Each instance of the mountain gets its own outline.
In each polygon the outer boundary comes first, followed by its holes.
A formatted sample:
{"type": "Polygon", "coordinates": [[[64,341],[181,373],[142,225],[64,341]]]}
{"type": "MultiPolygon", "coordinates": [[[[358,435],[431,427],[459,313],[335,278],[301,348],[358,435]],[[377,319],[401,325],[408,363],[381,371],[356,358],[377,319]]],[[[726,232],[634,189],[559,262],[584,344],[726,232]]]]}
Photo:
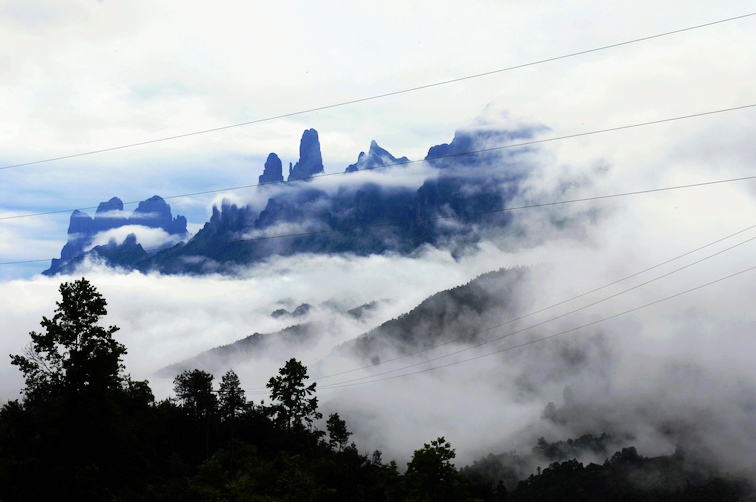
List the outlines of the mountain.
{"type": "Polygon", "coordinates": [[[187,220],[183,215],[173,218],[170,207],[161,197],[156,195],[140,203],[130,216],[124,212],[123,203],[119,198],[113,197],[109,201],[100,203],[93,218],[78,209],[72,213],[67,234],[67,242],[62,249],[60,259],[53,259],[50,268],[42,273],[46,275],[73,271],[77,265],[83,261],[84,256],[96,256],[107,254],[102,260],[112,265],[119,265],[129,268],[149,257],[143,248],[136,243],[136,234],[130,234],[120,246],[112,237],[106,246],[91,247],[99,234],[122,227],[131,225],[162,230],[168,234],[182,236],[187,234],[187,220]],[[126,256],[135,252],[135,256],[126,256]]]}
{"type": "Polygon", "coordinates": [[[301,139],[300,146],[300,159],[292,168],[290,164],[288,181],[304,178],[309,178],[317,174],[324,172],[319,140],[317,131],[313,128],[305,131],[301,139]]]}
{"type": "Polygon", "coordinates": [[[283,174],[282,163],[279,157],[274,153],[270,153],[264,165],[264,172],[258,179],[258,183],[262,185],[264,184],[282,182],[284,179],[283,174]]]}
{"type": "Polygon", "coordinates": [[[397,158],[381,147],[373,140],[367,154],[364,152],[360,152],[357,162],[348,166],[344,172],[352,172],[367,169],[374,169],[380,167],[390,166],[408,163],[411,161],[406,157],[397,158]]]}
{"type": "Polygon", "coordinates": [[[619,442],[607,433],[599,435],[586,434],[576,439],[563,440],[550,443],[541,437],[531,452],[520,453],[513,451],[484,457],[459,470],[478,487],[488,487],[489,500],[513,500],[518,501],[555,500],[721,501],[725,500],[740,501],[753,500],[753,487],[747,473],[732,474],[723,471],[714,459],[678,448],[672,453],[645,458],[632,446],[622,447],[631,437],[619,442]],[[541,470],[541,465],[549,466],[541,470]]]}
{"type": "MultiPolygon", "coordinates": [[[[145,268],[167,273],[233,273],[238,266],[259,262],[273,255],[285,256],[300,253],[349,253],[362,256],[390,252],[408,254],[426,244],[455,250],[479,241],[491,229],[505,228],[511,219],[511,215],[500,211],[518,192],[518,187],[528,174],[521,169],[500,162],[495,170],[483,165],[477,172],[468,161],[459,172],[448,159],[439,163],[438,171],[419,186],[383,185],[372,182],[345,185],[330,193],[308,184],[292,183],[279,184],[262,211],[225,202],[214,208],[210,220],[187,244],[159,252],[145,268]],[[447,217],[461,215],[454,220],[447,217]]],[[[302,136],[299,161],[291,170],[289,181],[322,172],[322,158],[316,132],[310,128],[302,136]]],[[[400,176],[405,157],[397,158],[373,141],[367,153],[362,153],[357,162],[345,168],[348,173],[388,165],[388,176],[400,176]]],[[[486,130],[478,137],[476,131],[459,132],[446,150],[458,151],[460,143],[474,149],[476,144],[486,144],[494,134],[486,130]]],[[[276,158],[270,155],[261,180],[279,180],[276,158]]],[[[491,162],[493,153],[484,158],[491,162]]]]}
{"type": "MultiPolygon", "coordinates": [[[[493,271],[477,277],[466,284],[437,293],[427,298],[412,310],[388,321],[343,344],[333,348],[332,355],[360,360],[364,363],[377,364],[386,356],[396,354],[404,355],[436,345],[455,341],[465,346],[491,337],[491,332],[481,330],[512,318],[530,307],[532,300],[530,292],[531,269],[520,267],[493,271]]],[[[160,370],[158,376],[171,377],[183,371],[196,368],[215,373],[223,372],[239,364],[270,356],[274,351],[282,353],[305,350],[319,342],[324,333],[333,332],[340,318],[350,318],[365,322],[364,316],[376,308],[378,302],[373,302],[334,316],[327,321],[307,322],[294,325],[273,333],[255,333],[233,343],[211,349],[160,370]]]]}
{"type": "MultiPolygon", "coordinates": [[[[270,357],[273,352],[287,351],[294,352],[308,348],[318,342],[323,333],[333,329],[335,321],[341,318],[365,322],[371,312],[375,310],[379,302],[374,301],[341,313],[336,313],[330,321],[313,321],[296,324],[272,333],[255,333],[233,343],[213,348],[185,360],[169,365],[157,372],[157,376],[171,378],[185,370],[199,369],[213,373],[221,373],[242,363],[265,357],[270,357]]],[[[303,304],[297,308],[300,312],[292,317],[304,317],[311,308],[301,308],[308,304],[303,304]]]]}
{"type": "Polygon", "coordinates": [[[484,274],[463,285],[430,296],[412,310],[396,318],[385,322],[374,329],[336,348],[334,352],[340,355],[347,355],[377,364],[385,353],[404,355],[440,344],[454,341],[463,344],[471,344],[491,337],[491,332],[483,329],[502,323],[525,311],[532,304],[529,292],[530,268],[501,269],[484,274]]]}
{"type": "Polygon", "coordinates": [[[236,205],[225,201],[213,208],[210,220],[187,241],[144,257],[144,250],[133,249],[139,256],[126,259],[127,249],[117,242],[99,250],[93,250],[96,234],[128,225],[163,229],[168,235],[183,235],[186,231],[186,219],[180,216],[172,220],[169,206],[158,196],[142,202],[130,216],[124,215],[122,202],[116,198],[100,205],[93,219],[79,211],[72,213],[67,245],[45,274],[71,270],[84,260],[83,255],[97,255],[103,263],[124,268],[172,274],[235,273],[239,267],[260,262],[273,256],[286,256],[301,253],[347,253],[362,256],[392,252],[406,255],[425,245],[448,249],[456,253],[492,235],[500,237],[511,221],[511,213],[502,210],[520,191],[521,184],[530,174],[528,165],[508,150],[492,150],[516,139],[531,138],[545,127],[515,124],[512,130],[500,130],[483,121],[456,132],[451,143],[431,147],[425,160],[433,168],[422,183],[408,183],[402,179],[409,160],[405,157],[396,157],[373,141],[366,153],[361,151],[357,161],[344,169],[350,177],[363,170],[380,168],[390,182],[367,181],[343,183],[334,190],[326,190],[306,181],[324,171],[318,132],[314,129],[306,129],[301,137],[298,162],[290,168],[285,184],[281,159],[274,153],[269,154],[259,177],[262,193],[269,197],[262,211],[250,205],[236,205]]]}
{"type": "Polygon", "coordinates": [[[47,275],[60,274],[74,274],[77,267],[83,263],[85,259],[89,259],[117,267],[126,269],[139,268],[141,264],[150,261],[150,256],[138,242],[136,235],[132,233],[127,235],[124,241],[120,244],[112,237],[106,245],[98,245],[89,250],[82,253],[69,260],[58,260],[58,267],[52,272],[48,271],[42,272],[47,275]]]}

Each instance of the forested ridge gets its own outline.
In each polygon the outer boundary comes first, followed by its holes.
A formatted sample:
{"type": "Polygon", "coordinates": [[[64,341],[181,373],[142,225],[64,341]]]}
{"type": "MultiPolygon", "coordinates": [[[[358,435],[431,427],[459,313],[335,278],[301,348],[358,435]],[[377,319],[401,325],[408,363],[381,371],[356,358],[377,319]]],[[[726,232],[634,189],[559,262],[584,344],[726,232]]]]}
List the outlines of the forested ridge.
{"type": "Polygon", "coordinates": [[[363,454],[351,439],[349,425],[335,412],[326,418],[323,432],[316,425],[322,423],[315,383],[308,383],[307,368],[292,357],[267,383],[272,403],[247,401],[237,374],[229,370],[217,382],[213,374],[200,370],[183,371],[174,378],[175,398],[156,401],[148,382],[132,380],[121,360],[127,349],[115,339],[118,327],[103,327],[98,323],[106,314],[106,301],[87,280],[83,279],[59,286],[62,297],[52,318],[42,317],[43,332],[30,332],[31,341],[22,354],[10,356],[26,379],[21,399],[5,403],[0,411],[0,501],[43,500],[336,501],[390,501],[671,500],[720,501],[755,500],[752,486],[745,478],[729,475],[683,451],[654,458],[643,457],[631,446],[612,453],[615,442],[606,434],[550,443],[542,438],[528,455],[549,466],[527,475],[527,463],[515,453],[487,456],[460,470],[454,466],[455,449],[442,437],[419,444],[405,470],[394,461],[383,460],[380,450],[363,454]],[[574,458],[588,450],[607,459],[602,463],[583,464],[574,458]]]}

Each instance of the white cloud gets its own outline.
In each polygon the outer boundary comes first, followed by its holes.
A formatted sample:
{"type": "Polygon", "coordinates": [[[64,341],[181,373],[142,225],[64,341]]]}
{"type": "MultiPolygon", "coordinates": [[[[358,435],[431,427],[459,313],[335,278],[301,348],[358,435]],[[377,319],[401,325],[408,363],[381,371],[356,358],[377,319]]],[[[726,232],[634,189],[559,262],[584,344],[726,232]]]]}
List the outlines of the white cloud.
{"type": "Polygon", "coordinates": [[[112,238],[117,244],[121,244],[129,234],[133,234],[137,237],[137,241],[146,250],[151,250],[169,246],[186,240],[186,236],[169,234],[162,229],[145,227],[140,225],[124,225],[124,226],[98,233],[94,236],[91,247],[103,245],[107,245],[112,238]]]}
{"type": "MultiPolygon", "coordinates": [[[[754,2],[634,2],[623,9],[591,2],[449,2],[354,4],[283,2],[263,6],[249,3],[149,2],[126,6],[118,2],[21,2],[4,3],[0,17],[0,46],[21,48],[0,54],[0,166],[136,142],[292,112],[538,60],[755,11],[754,2]]],[[[755,34],[753,18],[431,89],[209,134],[57,162],[0,171],[0,216],[93,205],[114,195],[129,201],[257,183],[267,153],[277,152],[284,163],[297,160],[301,130],[314,126],[320,134],[327,173],[344,170],[373,139],[396,156],[422,159],[431,145],[451,141],[454,130],[466,126],[493,100],[512,117],[543,123],[557,136],[753,103],[755,34]]],[[[309,256],[271,260],[239,273],[239,277],[165,277],[92,268],[86,274],[110,302],[108,322],[121,326],[119,337],[128,346],[127,366],[135,378],[150,378],[160,396],[170,393],[171,382],[150,376],[162,366],[255,332],[272,332],[284,326],[267,315],[284,302],[319,304],[334,299],[347,308],[379,298],[391,299],[372,322],[401,314],[435,291],[460,284],[489,269],[520,264],[553,263],[555,274],[540,291],[539,304],[547,305],[661,261],[752,224],[753,188],[738,183],[515,213],[515,223],[531,237],[525,250],[500,237],[455,261],[445,252],[428,249],[415,258],[382,256],[364,258],[309,256]],[[583,216],[588,207],[600,208],[605,216],[590,224],[553,234],[553,219],[583,216]]],[[[609,401],[633,417],[631,404],[658,400],[679,389],[664,412],[675,413],[709,405],[722,411],[706,430],[706,439],[732,444],[731,432],[749,416],[739,405],[736,381],[753,381],[750,367],[753,290],[746,276],[613,323],[604,329],[617,358],[608,381],[616,391],[609,401]],[[712,393],[695,395],[693,384],[667,388],[669,367],[678,360],[702,368],[701,383],[712,393]]],[[[548,400],[560,406],[565,383],[575,384],[578,398],[596,403],[607,396],[596,367],[560,381],[548,381],[529,399],[518,398],[514,381],[532,359],[515,351],[507,366],[467,363],[442,373],[323,394],[323,405],[344,410],[361,449],[383,448],[386,458],[406,458],[423,443],[443,434],[460,446],[459,465],[494,449],[512,447],[527,424],[558,436],[572,431],[548,427],[538,418],[548,400]]],[[[592,196],[753,174],[753,111],[743,111],[551,143],[521,158],[536,170],[523,200],[592,196]]],[[[31,277],[45,265],[2,269],[0,286],[1,354],[19,353],[43,315],[51,315],[60,278],[31,277]]],[[[0,258],[10,261],[55,257],[64,243],[67,216],[0,221],[0,258]]],[[[605,307],[607,312],[657,298],[749,266],[749,247],[744,247],[605,307]]],[[[266,199],[261,191],[251,190],[170,200],[174,214],[188,214],[192,231],[199,229],[221,197],[263,208],[266,199]]],[[[426,173],[420,163],[392,178],[379,172],[326,178],[312,184],[327,189],[356,179],[416,186],[426,173]]],[[[282,362],[265,359],[242,367],[244,386],[260,387],[282,362]]],[[[0,360],[0,399],[14,398],[22,382],[7,360],[0,360]]],[[[298,355],[312,365],[324,354],[324,345],[298,355]]],[[[140,242],[159,242],[167,236],[139,229],[140,242]]],[[[332,340],[352,336],[359,327],[343,325],[332,340]]],[[[100,237],[123,239],[126,229],[100,237]]],[[[742,448],[753,447],[753,438],[746,436],[742,448]]],[[[736,459],[742,450],[728,446],[736,459]]]]}

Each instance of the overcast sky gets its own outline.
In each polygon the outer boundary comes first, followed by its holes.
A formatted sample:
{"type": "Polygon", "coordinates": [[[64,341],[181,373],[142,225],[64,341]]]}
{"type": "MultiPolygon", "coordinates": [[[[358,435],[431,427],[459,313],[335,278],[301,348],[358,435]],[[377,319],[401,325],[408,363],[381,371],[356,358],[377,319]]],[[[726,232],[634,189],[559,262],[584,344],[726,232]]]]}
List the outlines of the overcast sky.
{"type": "MultiPolygon", "coordinates": [[[[109,148],[281,115],[501,69],[756,12],[756,1],[431,1],[333,2],[71,1],[6,0],[0,3],[0,167],[109,148]]],[[[58,161],[0,170],[0,217],[92,206],[116,196],[126,202],[257,183],[266,155],[275,151],[284,162],[296,162],[302,130],[318,129],[326,172],[343,171],[374,140],[397,157],[423,158],[431,146],[451,140],[455,130],[467,126],[485,110],[504,126],[521,121],[542,123],[551,129],[543,139],[756,103],[756,16],[625,46],[375,100],[175,140],[58,161]]],[[[136,378],[146,378],[162,364],[255,332],[276,329],[266,314],[282,302],[345,300],[395,299],[387,318],[412,307],[429,294],[464,282],[490,268],[574,258],[572,272],[594,285],[628,270],[649,265],[754,224],[754,181],[630,198],[617,203],[612,214],[581,243],[556,241],[527,253],[512,254],[485,246],[478,255],[456,262],[443,252],[428,251],[418,267],[404,259],[343,262],[329,257],[316,271],[306,259],[253,269],[242,279],[200,278],[188,279],[92,272],[126,341],[136,378]],[[323,290],[325,273],[331,273],[332,289],[323,290]],[[411,283],[397,294],[397,283],[411,283]]],[[[547,193],[558,179],[589,180],[572,195],[589,196],[754,175],[756,108],[541,145],[532,186],[547,193]]],[[[52,313],[59,280],[38,277],[64,245],[70,212],[53,215],[0,220],[0,262],[48,260],[24,265],[0,265],[1,354],[18,353],[41,318],[52,313]]],[[[223,194],[168,199],[174,213],[187,215],[191,231],[199,229],[223,194]]],[[[726,321],[751,325],[749,288],[742,285],[726,321]]],[[[20,384],[16,371],[0,358],[1,399],[13,398],[20,384]]],[[[740,258],[722,262],[705,277],[714,278],[750,265],[745,250],[740,258]]],[[[717,355],[737,361],[748,343],[741,338],[737,348],[717,355]]],[[[254,201],[255,189],[225,194],[243,201],[254,201]]],[[[666,324],[654,317],[653,329],[666,324]]],[[[694,284],[695,275],[680,284],[694,284]]]]}

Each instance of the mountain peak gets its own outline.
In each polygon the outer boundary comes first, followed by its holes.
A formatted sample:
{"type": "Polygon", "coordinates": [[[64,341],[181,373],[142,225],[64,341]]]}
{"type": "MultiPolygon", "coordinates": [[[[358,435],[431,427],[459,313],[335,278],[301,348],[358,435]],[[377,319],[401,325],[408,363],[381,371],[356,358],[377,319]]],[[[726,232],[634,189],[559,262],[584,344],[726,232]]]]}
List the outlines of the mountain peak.
{"type": "Polygon", "coordinates": [[[117,197],[112,197],[109,201],[105,202],[101,202],[98,206],[95,218],[100,217],[105,214],[111,212],[117,211],[119,212],[123,211],[123,203],[121,199],[117,197]]]}
{"type": "Polygon", "coordinates": [[[396,158],[386,150],[380,147],[375,140],[372,140],[367,154],[364,152],[360,152],[357,162],[348,166],[345,172],[352,172],[365,169],[372,169],[380,167],[405,163],[410,161],[407,157],[396,158]]]}
{"type": "Polygon", "coordinates": [[[264,170],[263,174],[259,176],[258,183],[262,184],[280,182],[284,181],[282,163],[279,157],[274,153],[270,153],[264,165],[264,170]]]}
{"type": "MultiPolygon", "coordinates": [[[[68,239],[61,252],[61,258],[52,260],[51,267],[42,273],[46,275],[53,275],[70,260],[83,254],[93,244],[97,234],[128,225],[138,225],[153,228],[159,228],[172,235],[187,234],[187,220],[183,215],[173,218],[170,207],[162,197],[156,195],[142,202],[141,201],[130,217],[123,212],[123,203],[120,198],[114,197],[107,201],[100,203],[93,218],[81,211],[76,210],[71,214],[68,232],[68,239]]],[[[134,247],[136,236],[131,234],[121,246],[134,247]]]]}
{"type": "Polygon", "coordinates": [[[308,129],[303,132],[300,144],[300,160],[292,167],[290,167],[288,181],[305,178],[309,178],[316,174],[324,172],[318,134],[315,129],[308,129]]]}

